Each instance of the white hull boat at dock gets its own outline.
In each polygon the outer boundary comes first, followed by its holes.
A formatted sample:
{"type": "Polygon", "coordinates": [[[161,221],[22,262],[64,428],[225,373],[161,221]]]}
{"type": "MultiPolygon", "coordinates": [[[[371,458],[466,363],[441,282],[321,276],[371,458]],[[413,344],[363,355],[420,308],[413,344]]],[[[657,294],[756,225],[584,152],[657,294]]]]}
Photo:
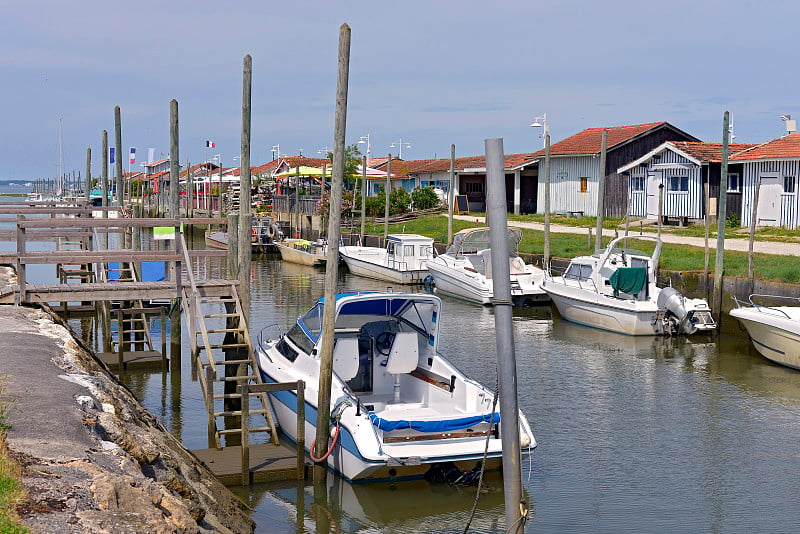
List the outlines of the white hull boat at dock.
{"type": "Polygon", "coordinates": [[[730,310],[730,316],[737,318],[747,331],[754,346],[758,352],[771,361],[792,368],[800,370],[800,298],[771,295],[759,295],[755,294],[750,296],[748,304],[737,300],[737,308],[730,310]],[[797,305],[789,306],[764,306],[753,302],[754,296],[760,299],[781,300],[790,301],[797,305]]]}
{"type": "Polygon", "coordinates": [[[581,256],[573,259],[562,276],[547,278],[543,285],[562,317],[576,323],[630,335],[655,335],[692,334],[699,331],[709,331],[717,328],[706,300],[684,298],[674,287],[660,288],[656,286],[656,270],[662,242],[655,236],[636,236],[615,238],[604,251],[591,256],[581,256]],[[652,240],[656,242],[652,258],[643,252],[615,246],[624,239],[633,240],[652,240]]]}
{"type": "MultiPolygon", "coordinates": [[[[331,398],[332,435],[327,460],[328,467],[350,481],[402,480],[423,477],[430,471],[453,465],[466,472],[480,467],[488,446],[486,469],[501,467],[502,459],[502,433],[504,424],[519,424],[522,453],[528,453],[536,444],[525,416],[507,417],[493,409],[493,391],[465,376],[437,351],[442,302],[436,295],[397,293],[340,294],[336,299],[335,341],[331,398]]],[[[320,301],[278,340],[262,342],[257,350],[258,365],[265,383],[306,381],[305,404],[305,436],[315,436],[320,363],[319,350],[324,301],[320,301]]],[[[297,396],[293,391],[271,393],[273,407],[282,430],[293,440],[297,435],[297,396]]]]}
{"type": "MultiPolygon", "coordinates": [[[[445,253],[427,262],[427,267],[435,285],[436,291],[479,304],[487,305],[492,303],[493,293],[493,282],[490,245],[489,240],[489,228],[474,228],[460,231],[454,237],[454,242],[445,253]]],[[[513,305],[535,304],[549,302],[550,298],[540,285],[546,276],[543,270],[535,266],[526,264],[517,254],[522,232],[516,228],[509,228],[508,236],[510,253],[509,264],[513,305]]]]}
{"type": "Polygon", "coordinates": [[[400,284],[421,284],[423,279],[429,274],[426,264],[427,260],[431,258],[433,253],[433,239],[428,237],[415,234],[390,234],[387,238],[387,248],[355,246],[340,247],[340,255],[350,272],[360,276],[400,284]]]}

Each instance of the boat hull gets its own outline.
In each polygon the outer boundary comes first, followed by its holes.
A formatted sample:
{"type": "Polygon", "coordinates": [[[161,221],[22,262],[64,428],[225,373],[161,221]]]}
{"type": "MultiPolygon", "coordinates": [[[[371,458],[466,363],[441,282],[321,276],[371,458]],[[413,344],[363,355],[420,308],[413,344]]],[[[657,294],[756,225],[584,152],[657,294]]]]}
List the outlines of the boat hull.
{"type": "Polygon", "coordinates": [[[408,285],[411,284],[421,284],[422,280],[428,273],[428,269],[402,271],[368,261],[354,256],[342,254],[342,259],[351,273],[361,276],[373,279],[408,285]]]}
{"type": "Polygon", "coordinates": [[[575,323],[628,335],[640,336],[651,335],[662,335],[664,331],[659,327],[658,314],[658,307],[653,303],[645,301],[638,301],[615,299],[586,290],[549,281],[545,282],[544,287],[562,317],[575,323]]]}
{"type": "MultiPolygon", "coordinates": [[[[491,305],[493,297],[493,287],[492,280],[487,280],[477,273],[474,273],[463,268],[456,268],[433,261],[427,264],[428,270],[434,279],[435,291],[482,305],[491,305]]],[[[540,289],[526,288],[515,289],[512,285],[512,300],[515,305],[534,304],[543,304],[549,302],[550,298],[546,292],[540,289]]],[[[516,277],[512,276],[512,284],[516,277]]]]}
{"type": "Polygon", "coordinates": [[[762,355],[773,362],[792,368],[800,370],[800,321],[786,317],[775,315],[761,311],[757,308],[740,308],[731,310],[730,315],[738,319],[747,331],[756,350],[762,355]]]}
{"type": "Polygon", "coordinates": [[[326,261],[326,255],[321,253],[311,253],[288,246],[285,244],[276,242],[275,245],[280,253],[283,261],[311,266],[324,265],[326,261]]]}

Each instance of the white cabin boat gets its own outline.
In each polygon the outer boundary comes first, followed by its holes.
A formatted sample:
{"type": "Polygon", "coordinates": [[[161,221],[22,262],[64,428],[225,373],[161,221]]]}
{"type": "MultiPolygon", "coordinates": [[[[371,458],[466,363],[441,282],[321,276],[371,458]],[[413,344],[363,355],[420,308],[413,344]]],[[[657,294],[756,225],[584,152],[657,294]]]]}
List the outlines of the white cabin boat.
{"type": "MultiPolygon", "coordinates": [[[[467,377],[437,351],[442,302],[436,295],[397,293],[338,294],[336,301],[331,409],[334,436],[327,462],[329,468],[349,480],[396,480],[424,477],[428,471],[449,463],[465,471],[473,469],[487,455],[486,469],[499,468],[502,462],[502,431],[506,421],[519,425],[521,448],[526,454],[537,445],[523,413],[510,417],[493,411],[493,391],[467,377]]],[[[266,383],[305,381],[306,436],[315,436],[320,362],[319,352],[324,302],[321,298],[280,340],[261,342],[256,352],[261,376],[266,383]]],[[[271,393],[273,408],[282,430],[292,439],[296,438],[297,397],[294,391],[271,393]]]]}
{"type": "MultiPolygon", "coordinates": [[[[444,254],[438,256],[427,262],[427,267],[433,279],[436,291],[484,305],[491,304],[493,296],[493,282],[489,233],[489,227],[482,227],[462,230],[455,234],[453,243],[444,254]]],[[[520,229],[509,227],[508,232],[510,277],[512,298],[515,305],[549,302],[548,294],[540,287],[545,275],[543,270],[535,266],[527,264],[517,254],[522,234],[520,229]]]]}
{"type": "Polygon", "coordinates": [[[660,288],[656,286],[656,272],[662,244],[657,236],[630,236],[617,238],[611,241],[606,249],[591,256],[580,256],[573,259],[562,276],[548,277],[543,285],[562,317],[573,322],[629,335],[693,334],[698,331],[708,331],[717,328],[706,300],[684,298],[674,287],[660,288]],[[644,252],[616,246],[625,239],[653,241],[655,245],[652,257],[644,252]]]}
{"type": "Polygon", "coordinates": [[[730,316],[737,318],[747,331],[754,346],[758,352],[768,359],[779,364],[800,370],[800,299],[775,295],[762,295],[754,294],[749,297],[749,302],[745,303],[736,299],[737,308],[730,310],[730,316]],[[783,300],[794,304],[779,306],[765,306],[753,302],[754,296],[758,299],[783,300]]]}
{"type": "Polygon", "coordinates": [[[327,241],[323,240],[312,242],[304,239],[288,238],[281,241],[276,241],[274,243],[281,255],[282,260],[289,262],[312,266],[325,265],[327,258],[327,241]]]}
{"type": "Polygon", "coordinates": [[[419,284],[428,274],[426,263],[433,255],[434,239],[416,234],[389,234],[387,238],[386,247],[345,246],[340,248],[340,256],[352,274],[400,284],[419,284]]]}

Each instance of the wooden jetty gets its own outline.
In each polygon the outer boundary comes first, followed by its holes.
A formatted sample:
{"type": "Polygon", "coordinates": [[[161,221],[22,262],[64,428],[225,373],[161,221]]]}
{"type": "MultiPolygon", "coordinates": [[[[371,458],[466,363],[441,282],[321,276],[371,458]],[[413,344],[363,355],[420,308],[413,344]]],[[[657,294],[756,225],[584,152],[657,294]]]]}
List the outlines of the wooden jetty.
{"type": "MultiPolygon", "coordinates": [[[[108,324],[102,335],[107,348],[98,355],[100,360],[122,372],[132,365],[157,365],[167,370],[165,323],[166,307],[150,309],[143,303],[162,299],[174,307],[179,301],[185,313],[191,342],[193,376],[197,378],[204,396],[207,413],[209,448],[196,451],[196,455],[226,484],[245,484],[269,480],[304,479],[307,474],[304,439],[300,438],[294,451],[280,444],[268,393],[277,390],[296,390],[299,399],[303,399],[304,383],[264,384],[259,371],[236,280],[195,278],[191,258],[225,256],[227,251],[187,250],[180,223],[225,224],[225,219],[105,218],[93,218],[90,209],[73,206],[0,206],[0,221],[14,222],[16,229],[0,231],[0,240],[16,241],[16,252],[0,254],[0,262],[16,266],[17,284],[0,289],[0,303],[30,304],[41,303],[58,304],[68,314],[74,301],[84,308],[99,305],[98,316],[108,324]],[[105,234],[169,226],[174,232],[169,250],[139,250],[118,247],[109,250],[105,234]],[[28,282],[28,265],[54,265],[59,283],[33,284],[28,282]],[[165,262],[165,280],[143,280],[137,273],[144,262],[165,262]],[[160,352],[152,343],[147,315],[160,314],[162,327],[162,344],[160,352]],[[53,240],[78,246],[58,246],[56,251],[28,251],[28,242],[53,240]],[[251,437],[258,434],[268,437],[267,443],[251,443],[251,437]],[[118,264],[112,280],[110,263],[118,264]],[[10,214],[16,218],[1,218],[10,214]]],[[[305,421],[302,409],[298,420],[305,421]]]]}

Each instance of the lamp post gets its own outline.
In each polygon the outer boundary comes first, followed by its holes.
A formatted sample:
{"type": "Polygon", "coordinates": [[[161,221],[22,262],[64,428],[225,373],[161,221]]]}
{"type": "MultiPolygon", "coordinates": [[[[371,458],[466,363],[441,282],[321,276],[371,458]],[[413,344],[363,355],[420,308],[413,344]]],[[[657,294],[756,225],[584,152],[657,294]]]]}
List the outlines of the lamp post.
{"type": "Polygon", "coordinates": [[[278,158],[281,157],[280,146],[279,144],[271,147],[272,157],[273,162],[276,158],[276,153],[278,158]]]}
{"type": "Polygon", "coordinates": [[[534,127],[541,127],[543,130],[539,137],[543,139],[543,143],[549,133],[549,126],[547,120],[547,114],[545,113],[540,116],[535,117],[533,123],[529,126],[534,127]]]}
{"type": "Polygon", "coordinates": [[[398,154],[398,158],[402,160],[402,151],[404,146],[407,148],[411,148],[411,147],[410,143],[406,142],[402,142],[402,138],[397,141],[393,142],[390,146],[390,148],[398,148],[399,150],[398,154]]]}
{"type": "Polygon", "coordinates": [[[361,220],[360,243],[363,247],[365,228],[365,213],[366,191],[367,167],[369,163],[371,148],[370,133],[365,136],[361,136],[357,144],[366,144],[366,155],[363,160],[362,165],[361,199],[361,205],[360,210],[361,220]]]}
{"type": "Polygon", "coordinates": [[[326,157],[327,159],[327,156],[331,150],[330,149],[328,146],[324,146],[317,150],[317,154],[320,154],[326,157]]]}

